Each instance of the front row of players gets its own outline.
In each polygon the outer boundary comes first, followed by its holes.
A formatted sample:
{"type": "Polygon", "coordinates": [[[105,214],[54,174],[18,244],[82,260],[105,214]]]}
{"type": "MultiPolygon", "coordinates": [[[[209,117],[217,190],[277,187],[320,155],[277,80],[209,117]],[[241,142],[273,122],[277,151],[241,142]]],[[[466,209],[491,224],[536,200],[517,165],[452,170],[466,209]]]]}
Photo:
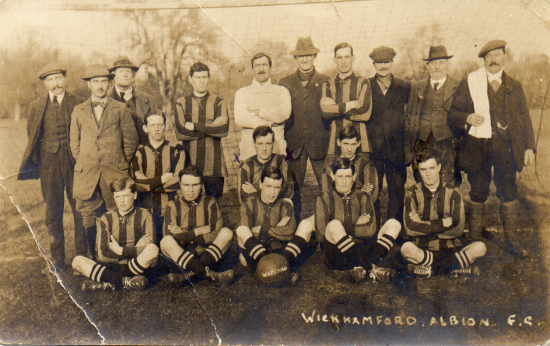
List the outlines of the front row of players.
{"type": "MultiPolygon", "coordinates": [[[[479,268],[471,264],[487,252],[484,243],[478,241],[463,247],[459,239],[464,229],[464,206],[459,190],[451,186],[444,186],[440,179],[441,162],[437,152],[427,150],[416,156],[422,181],[408,189],[405,200],[404,233],[400,236],[401,224],[393,218],[387,221],[378,229],[373,205],[372,186],[367,179],[357,189],[356,182],[359,173],[351,158],[344,155],[334,161],[325,174],[330,186],[318,197],[315,215],[301,221],[297,228],[292,203],[282,192],[286,179],[279,168],[269,165],[262,169],[257,187],[259,191],[250,195],[241,205],[241,222],[235,233],[240,251],[239,259],[242,265],[254,271],[263,257],[270,253],[278,253],[294,268],[306,251],[319,242],[326,259],[326,266],[338,277],[346,277],[358,283],[368,274],[375,281],[389,282],[400,272],[426,277],[438,274],[479,276],[479,268]],[[400,237],[402,241],[401,252],[391,250],[400,237]],[[393,269],[380,264],[392,263],[393,269]],[[311,241],[314,229],[316,242],[311,241]]],[[[97,261],[78,255],[73,262],[73,268],[90,279],[83,282],[83,289],[113,289],[117,287],[145,287],[159,260],[159,253],[174,269],[171,277],[196,276],[219,285],[229,285],[233,278],[233,270],[220,272],[209,269],[219,261],[230,246],[235,234],[224,226],[220,209],[216,198],[204,195],[202,174],[196,166],[189,166],[179,172],[180,194],[168,203],[165,210],[162,240],[158,241],[149,210],[133,206],[137,195],[135,182],[126,177],[115,180],[110,185],[118,210],[105,213],[97,222],[97,261]]],[[[291,273],[286,283],[293,286],[299,279],[298,273],[291,273]]]]}

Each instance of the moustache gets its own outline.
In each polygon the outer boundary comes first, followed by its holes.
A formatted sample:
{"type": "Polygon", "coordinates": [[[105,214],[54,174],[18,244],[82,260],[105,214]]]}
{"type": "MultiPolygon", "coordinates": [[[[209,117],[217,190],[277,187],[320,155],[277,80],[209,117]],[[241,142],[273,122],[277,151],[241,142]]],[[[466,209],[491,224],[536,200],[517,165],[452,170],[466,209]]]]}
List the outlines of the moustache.
{"type": "Polygon", "coordinates": [[[494,62],[493,62],[489,65],[492,66],[500,66],[498,63],[494,62]]]}

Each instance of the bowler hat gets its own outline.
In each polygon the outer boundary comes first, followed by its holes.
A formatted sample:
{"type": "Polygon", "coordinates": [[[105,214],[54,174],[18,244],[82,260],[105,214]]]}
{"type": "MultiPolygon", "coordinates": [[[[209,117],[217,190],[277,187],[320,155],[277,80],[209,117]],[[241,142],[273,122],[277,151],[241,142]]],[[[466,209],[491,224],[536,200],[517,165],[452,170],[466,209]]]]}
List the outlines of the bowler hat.
{"type": "Polygon", "coordinates": [[[427,59],[422,59],[429,62],[429,61],[441,59],[449,59],[453,57],[455,55],[447,55],[447,51],[445,46],[443,45],[439,45],[441,46],[430,46],[429,55],[427,59]]]}
{"type": "Polygon", "coordinates": [[[386,46],[381,46],[379,47],[374,49],[369,55],[369,56],[372,60],[376,62],[383,61],[391,61],[395,57],[396,53],[394,49],[386,46]]]}
{"type": "Polygon", "coordinates": [[[297,42],[296,47],[297,48],[290,53],[294,56],[311,55],[318,53],[320,50],[314,46],[311,37],[300,37],[297,42]]]}
{"type": "Polygon", "coordinates": [[[48,76],[54,74],[61,73],[65,75],[68,69],[63,65],[59,63],[55,62],[51,62],[41,69],[38,73],[38,78],[40,79],[44,79],[48,76]]]}
{"type": "Polygon", "coordinates": [[[134,71],[140,70],[139,69],[139,67],[134,65],[129,59],[127,56],[123,56],[121,55],[116,58],[114,63],[112,67],[109,68],[109,72],[112,72],[118,68],[130,68],[134,71]]]}
{"type": "Polygon", "coordinates": [[[109,72],[108,67],[109,66],[103,65],[92,65],[85,70],[85,73],[82,79],[87,81],[94,78],[105,77],[109,78],[110,80],[114,78],[114,74],[109,72]]]}
{"type": "Polygon", "coordinates": [[[507,44],[507,42],[503,40],[500,40],[496,39],[498,40],[493,40],[486,43],[482,48],[478,54],[478,58],[479,56],[481,58],[485,56],[485,54],[492,50],[494,50],[500,48],[504,48],[507,44]]]}

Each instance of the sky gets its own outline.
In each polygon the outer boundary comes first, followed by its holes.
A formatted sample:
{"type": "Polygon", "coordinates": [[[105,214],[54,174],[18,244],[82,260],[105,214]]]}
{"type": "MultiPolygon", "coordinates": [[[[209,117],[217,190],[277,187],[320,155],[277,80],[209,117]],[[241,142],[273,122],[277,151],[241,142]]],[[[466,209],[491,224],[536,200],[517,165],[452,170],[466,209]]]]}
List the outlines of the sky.
{"type": "MultiPolygon", "coordinates": [[[[268,6],[244,6],[263,2],[248,0],[235,1],[240,7],[219,7],[234,2],[217,0],[206,1],[194,0],[182,3],[192,6],[203,6],[204,16],[213,22],[223,37],[218,48],[233,63],[242,63],[258,51],[269,51],[273,54],[289,55],[299,37],[311,36],[315,44],[321,51],[315,65],[321,69],[333,67],[332,50],[337,43],[347,41],[355,48],[357,69],[368,72],[372,67],[368,54],[376,47],[383,45],[397,47],[404,40],[422,45],[418,48],[427,55],[430,38],[419,38],[414,34],[419,27],[438,24],[437,35],[443,39],[436,43],[446,45],[448,52],[458,58],[476,58],[480,47],[489,40],[497,38],[507,40],[509,49],[519,56],[528,53],[544,53],[550,55],[550,32],[541,19],[518,0],[447,0],[427,1],[421,0],[339,1],[310,4],[284,5],[298,0],[266,0],[280,5],[268,6]],[[276,51],[273,42],[284,42],[288,52],[276,51]]],[[[29,35],[35,36],[44,47],[57,47],[63,52],[81,52],[83,56],[93,61],[94,52],[101,51],[103,55],[112,59],[121,54],[125,54],[136,60],[141,58],[126,44],[131,28],[128,18],[115,8],[145,8],[173,7],[182,2],[170,1],[117,1],[97,0],[93,2],[69,0],[0,0],[0,41],[5,49],[12,50],[29,35]]],[[[398,50],[396,59],[400,58],[398,50]]]]}

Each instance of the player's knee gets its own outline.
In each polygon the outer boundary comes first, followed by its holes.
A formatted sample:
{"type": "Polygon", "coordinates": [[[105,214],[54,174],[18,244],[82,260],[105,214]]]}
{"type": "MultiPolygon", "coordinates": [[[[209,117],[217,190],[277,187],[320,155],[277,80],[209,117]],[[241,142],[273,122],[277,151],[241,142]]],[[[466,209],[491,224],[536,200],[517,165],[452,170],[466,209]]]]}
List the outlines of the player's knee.
{"type": "Polygon", "coordinates": [[[401,223],[395,219],[390,219],[386,221],[386,222],[383,226],[381,231],[379,234],[381,237],[384,233],[389,235],[395,239],[397,238],[401,230],[401,223]]]}
{"type": "Polygon", "coordinates": [[[301,221],[296,231],[296,235],[301,237],[305,239],[307,241],[309,241],[311,234],[313,230],[313,225],[310,220],[309,218],[301,221]]]}
{"type": "Polygon", "coordinates": [[[159,254],[159,250],[157,246],[154,244],[150,244],[146,245],[142,253],[142,255],[146,257],[149,260],[155,259],[158,255],[159,254]]]}
{"type": "Polygon", "coordinates": [[[174,244],[177,244],[175,240],[172,236],[168,235],[166,236],[164,236],[160,242],[160,248],[163,253],[165,253],[171,249],[173,248],[174,244]]]}
{"type": "Polygon", "coordinates": [[[83,256],[77,256],[73,259],[72,264],[72,268],[80,272],[82,271],[82,268],[85,263],[85,257],[83,256]]]}
{"type": "Polygon", "coordinates": [[[325,236],[328,241],[333,244],[336,244],[340,239],[346,235],[346,234],[345,230],[341,222],[337,220],[333,220],[328,223],[326,227],[325,236]]]}
{"type": "Polygon", "coordinates": [[[218,234],[217,239],[218,239],[224,244],[228,244],[232,241],[233,237],[233,233],[229,228],[225,227],[223,228],[222,228],[218,234]]]}
{"type": "Polygon", "coordinates": [[[240,245],[242,241],[243,246],[244,244],[244,243],[252,234],[251,230],[248,227],[244,226],[239,226],[236,230],[236,234],[240,245]]]}
{"type": "Polygon", "coordinates": [[[479,241],[472,244],[472,250],[474,253],[476,257],[481,257],[485,255],[487,251],[486,245],[483,242],[479,241]]]}
{"type": "Polygon", "coordinates": [[[410,258],[414,257],[415,253],[417,252],[418,248],[416,245],[411,242],[405,242],[401,247],[401,253],[403,257],[407,259],[410,258]]]}
{"type": "Polygon", "coordinates": [[[239,260],[242,266],[246,267],[248,266],[247,263],[246,259],[245,259],[243,254],[241,252],[239,255],[239,260]]]}

